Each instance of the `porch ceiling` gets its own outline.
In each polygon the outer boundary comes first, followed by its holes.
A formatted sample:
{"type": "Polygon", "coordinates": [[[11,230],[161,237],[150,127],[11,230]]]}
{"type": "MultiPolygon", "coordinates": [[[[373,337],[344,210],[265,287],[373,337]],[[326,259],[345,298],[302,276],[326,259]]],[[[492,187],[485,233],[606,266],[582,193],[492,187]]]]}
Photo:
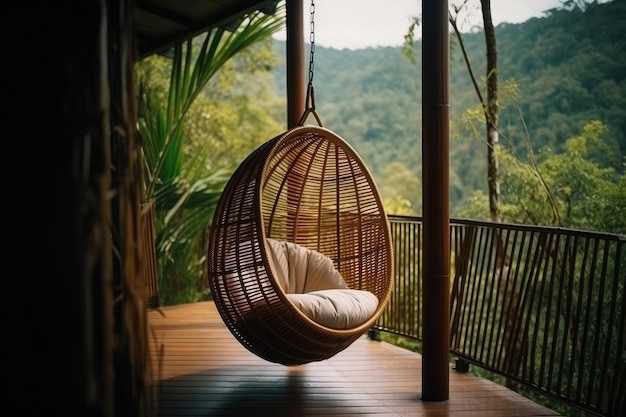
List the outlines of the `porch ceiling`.
{"type": "Polygon", "coordinates": [[[185,39],[197,35],[210,28],[227,24],[243,14],[253,10],[265,10],[271,13],[278,0],[139,0],[135,1],[134,29],[139,58],[168,50],[178,37],[185,39]]]}

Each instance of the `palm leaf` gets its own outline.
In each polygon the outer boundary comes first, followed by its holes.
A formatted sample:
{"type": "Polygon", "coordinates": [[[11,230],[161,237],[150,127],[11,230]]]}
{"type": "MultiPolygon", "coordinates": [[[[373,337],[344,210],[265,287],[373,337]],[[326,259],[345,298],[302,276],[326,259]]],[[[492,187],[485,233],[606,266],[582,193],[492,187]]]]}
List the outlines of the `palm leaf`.
{"type": "MultiPolygon", "coordinates": [[[[276,15],[266,15],[258,11],[249,14],[235,31],[229,32],[223,28],[215,28],[207,32],[197,57],[193,52],[193,39],[175,42],[169,93],[166,108],[153,109],[152,112],[158,125],[157,129],[146,127],[146,134],[157,134],[159,138],[149,138],[160,146],[159,158],[151,160],[150,171],[146,176],[148,180],[146,194],[151,199],[157,180],[165,178],[171,178],[179,174],[182,167],[182,125],[189,108],[207,83],[229,60],[239,52],[253,44],[269,37],[284,26],[284,6],[277,10],[276,15]]],[[[144,124],[150,123],[149,119],[144,124]]]]}
{"type": "MultiPolygon", "coordinates": [[[[160,287],[165,290],[182,291],[187,286],[181,283],[181,274],[197,274],[203,257],[198,255],[198,242],[211,221],[215,207],[227,179],[222,171],[207,175],[202,161],[203,155],[197,155],[195,160],[185,160],[183,150],[185,145],[184,130],[185,117],[195,100],[212,77],[235,55],[255,43],[265,39],[285,26],[284,5],[272,16],[257,12],[247,15],[236,30],[230,32],[223,28],[215,28],[205,33],[199,51],[194,39],[175,42],[168,93],[160,100],[148,91],[140,93],[138,130],[142,139],[145,167],[145,199],[155,199],[157,221],[156,244],[159,269],[160,287]],[[180,265],[180,262],[192,262],[193,265],[180,265]]],[[[181,301],[177,294],[163,294],[162,300],[166,303],[168,299],[181,301]]]]}

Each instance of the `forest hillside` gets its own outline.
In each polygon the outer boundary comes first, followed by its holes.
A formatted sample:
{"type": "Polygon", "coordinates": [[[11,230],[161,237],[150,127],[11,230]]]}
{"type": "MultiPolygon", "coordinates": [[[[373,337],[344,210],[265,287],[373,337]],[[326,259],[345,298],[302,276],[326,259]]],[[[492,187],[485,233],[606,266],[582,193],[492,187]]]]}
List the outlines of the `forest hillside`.
{"type": "MultiPolygon", "coordinates": [[[[608,127],[602,136],[609,150],[595,155],[599,163],[609,163],[623,176],[626,151],[626,30],[626,0],[615,0],[608,3],[590,3],[583,8],[553,9],[540,18],[534,18],[519,24],[501,24],[496,28],[502,113],[500,118],[501,144],[521,159],[542,149],[562,152],[568,139],[579,134],[587,123],[598,120],[608,127]]],[[[421,44],[419,40],[413,47],[419,62],[411,63],[401,48],[381,47],[356,50],[339,50],[316,45],[314,81],[318,111],[325,126],[346,139],[364,159],[377,180],[384,197],[391,198],[401,196],[409,200],[417,215],[421,209],[421,64],[421,44]]],[[[478,101],[456,38],[451,37],[450,80],[451,131],[450,147],[451,213],[464,206],[476,190],[486,190],[486,148],[483,127],[472,118],[479,114],[478,101]]],[[[462,35],[474,72],[481,81],[485,78],[485,48],[482,30],[462,35]]],[[[274,41],[281,64],[273,70],[276,96],[285,97],[284,42],[274,41]]]]}

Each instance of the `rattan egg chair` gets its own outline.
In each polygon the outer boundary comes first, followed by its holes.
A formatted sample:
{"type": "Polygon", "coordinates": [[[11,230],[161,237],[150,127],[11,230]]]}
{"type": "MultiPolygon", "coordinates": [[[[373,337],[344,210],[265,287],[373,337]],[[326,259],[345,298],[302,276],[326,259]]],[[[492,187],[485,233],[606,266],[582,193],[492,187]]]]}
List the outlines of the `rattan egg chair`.
{"type": "Polygon", "coordinates": [[[266,142],[245,159],[228,182],[217,206],[210,233],[208,266],[210,286],[215,305],[226,325],[243,346],[256,355],[269,361],[286,365],[296,365],[328,359],[346,348],[370,329],[386,306],[390,296],[393,271],[393,256],[390,229],[380,196],[371,175],[358,155],[341,137],[321,126],[298,126],[266,142]],[[301,312],[289,299],[279,284],[268,246],[268,238],[293,242],[320,253],[331,259],[349,288],[369,291],[378,298],[378,306],[368,319],[356,327],[344,329],[330,328],[313,320],[301,312]]]}

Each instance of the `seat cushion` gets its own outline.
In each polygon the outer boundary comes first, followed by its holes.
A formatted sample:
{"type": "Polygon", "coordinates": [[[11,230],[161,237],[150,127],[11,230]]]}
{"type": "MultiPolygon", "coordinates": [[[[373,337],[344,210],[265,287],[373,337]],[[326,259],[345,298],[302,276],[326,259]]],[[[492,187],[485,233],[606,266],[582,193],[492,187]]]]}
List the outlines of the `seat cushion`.
{"type": "Polygon", "coordinates": [[[364,290],[342,289],[328,289],[315,291],[302,294],[287,294],[287,296],[292,303],[309,318],[322,325],[330,328],[342,330],[356,327],[367,321],[373,314],[378,306],[379,300],[373,293],[364,290]]]}
{"type": "Polygon", "coordinates": [[[340,273],[336,269],[331,259],[318,252],[288,241],[282,241],[266,238],[271,254],[271,260],[275,276],[284,292],[288,294],[298,294],[321,290],[342,288],[349,289],[340,273]]]}
{"type": "Polygon", "coordinates": [[[377,308],[380,300],[370,291],[350,289],[339,272],[335,268],[331,259],[318,252],[291,242],[267,239],[272,264],[275,277],[291,302],[308,317],[319,324],[335,329],[347,329],[359,326],[370,318],[377,308]]]}

